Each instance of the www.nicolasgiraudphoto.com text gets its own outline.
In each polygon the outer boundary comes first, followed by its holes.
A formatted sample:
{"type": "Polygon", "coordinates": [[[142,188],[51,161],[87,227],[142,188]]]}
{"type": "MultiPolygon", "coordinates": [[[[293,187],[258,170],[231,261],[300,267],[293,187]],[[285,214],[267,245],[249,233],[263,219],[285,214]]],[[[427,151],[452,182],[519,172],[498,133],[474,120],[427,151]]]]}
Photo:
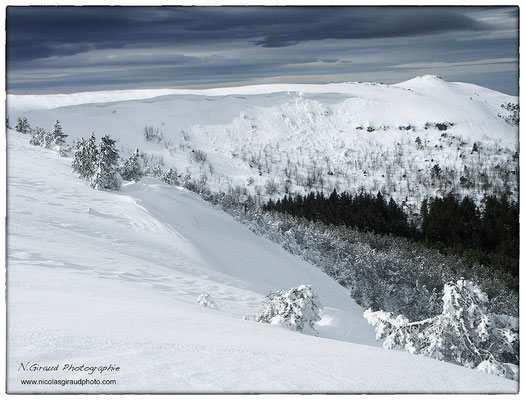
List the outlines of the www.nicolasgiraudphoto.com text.
{"type": "Polygon", "coordinates": [[[108,385],[117,385],[117,379],[97,379],[98,377],[110,373],[116,373],[120,371],[120,367],[112,363],[105,365],[92,365],[68,363],[62,364],[42,365],[38,363],[30,362],[21,362],[17,371],[24,371],[34,373],[48,373],[52,372],[71,373],[85,372],[90,376],[86,377],[75,377],[75,379],[52,377],[33,379],[23,379],[19,381],[23,385],[56,385],[63,386],[74,385],[85,386],[108,385]]]}

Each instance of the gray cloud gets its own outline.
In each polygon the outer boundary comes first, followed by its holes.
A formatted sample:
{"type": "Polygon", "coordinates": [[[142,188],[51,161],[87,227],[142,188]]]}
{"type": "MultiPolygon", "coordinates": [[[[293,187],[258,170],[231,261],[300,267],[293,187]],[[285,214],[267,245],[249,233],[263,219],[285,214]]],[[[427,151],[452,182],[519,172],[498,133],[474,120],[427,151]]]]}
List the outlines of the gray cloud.
{"type": "MultiPolygon", "coordinates": [[[[368,72],[371,80],[400,81],[422,70],[415,64],[430,64],[424,71],[441,75],[446,79],[457,80],[464,76],[477,79],[478,84],[484,84],[483,77],[487,73],[485,59],[518,58],[516,7],[472,7],[192,7],[7,7],[7,91],[24,93],[63,90],[70,91],[168,86],[191,87],[214,86],[222,84],[253,84],[270,80],[286,82],[297,81],[322,83],[330,81],[359,80],[368,72]],[[473,62],[467,65],[452,67],[452,63],[473,62]]],[[[517,83],[509,84],[509,62],[491,63],[490,79],[486,81],[495,89],[516,93],[517,83]]],[[[510,62],[517,69],[518,62],[510,62]]]]}

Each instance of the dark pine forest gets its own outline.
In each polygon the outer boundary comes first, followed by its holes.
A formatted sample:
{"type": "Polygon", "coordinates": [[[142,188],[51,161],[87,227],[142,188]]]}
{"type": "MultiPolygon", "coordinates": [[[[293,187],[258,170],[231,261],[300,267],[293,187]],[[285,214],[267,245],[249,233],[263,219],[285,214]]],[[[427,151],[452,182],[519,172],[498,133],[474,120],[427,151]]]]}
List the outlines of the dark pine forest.
{"type": "Polygon", "coordinates": [[[263,208],[266,211],[274,211],[325,223],[331,225],[345,225],[366,232],[403,237],[424,243],[445,253],[453,253],[507,272],[518,278],[519,258],[519,207],[517,202],[509,200],[508,196],[485,196],[480,207],[468,196],[461,199],[451,193],[442,198],[432,197],[423,201],[419,217],[414,222],[392,198],[388,199],[380,192],[375,195],[363,192],[353,195],[346,192],[338,193],[334,190],[328,197],[323,192],[311,192],[306,195],[289,195],[275,201],[269,200],[263,208]]]}

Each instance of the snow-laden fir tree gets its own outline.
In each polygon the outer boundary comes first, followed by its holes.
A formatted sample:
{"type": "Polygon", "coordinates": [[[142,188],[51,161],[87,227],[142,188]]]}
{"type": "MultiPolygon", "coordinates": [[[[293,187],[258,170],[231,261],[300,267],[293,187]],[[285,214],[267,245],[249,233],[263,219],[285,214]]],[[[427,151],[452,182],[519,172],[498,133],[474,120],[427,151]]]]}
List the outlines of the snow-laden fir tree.
{"type": "Polygon", "coordinates": [[[129,181],[139,181],[142,177],[144,175],[141,156],[137,148],[132,155],[127,159],[125,161],[121,168],[120,173],[123,179],[129,181]]]}
{"type": "Polygon", "coordinates": [[[167,170],[163,171],[161,175],[160,174],[160,179],[164,182],[170,185],[176,185],[178,181],[177,171],[171,168],[167,170]]]}
{"type": "Polygon", "coordinates": [[[31,144],[35,146],[44,146],[46,137],[48,136],[48,134],[44,129],[37,127],[35,129],[30,132],[32,136],[29,142],[31,144]]]}
{"type": "Polygon", "coordinates": [[[81,138],[75,144],[75,149],[74,158],[72,164],[73,171],[79,174],[79,176],[85,179],[91,179],[95,172],[98,155],[98,150],[94,133],[92,133],[88,140],[81,138]]]}
{"type": "Polygon", "coordinates": [[[49,131],[46,131],[44,136],[43,137],[43,138],[41,146],[45,147],[46,148],[51,148],[53,141],[52,137],[49,131]]]}
{"type": "Polygon", "coordinates": [[[31,129],[26,117],[19,117],[15,126],[14,130],[23,134],[27,134],[31,133],[31,129]]]}
{"type": "Polygon", "coordinates": [[[97,190],[119,190],[122,178],[118,172],[118,167],[119,153],[115,146],[117,142],[108,135],[104,135],[101,139],[98,149],[97,159],[96,160],[94,173],[90,181],[90,185],[97,190]]]}
{"type": "Polygon", "coordinates": [[[50,132],[49,137],[49,145],[56,144],[54,145],[60,146],[60,147],[65,145],[66,144],[66,140],[65,140],[68,136],[67,134],[63,132],[62,128],[58,120],[56,120],[50,132]]]}
{"type": "Polygon", "coordinates": [[[74,144],[74,155],[73,160],[71,166],[74,172],[76,172],[81,177],[85,178],[86,176],[87,163],[86,162],[86,146],[87,142],[85,138],[81,138],[76,140],[74,144]]]}
{"type": "Polygon", "coordinates": [[[57,153],[62,157],[66,157],[70,156],[73,149],[71,145],[69,144],[65,144],[57,147],[57,153]]]}
{"type": "Polygon", "coordinates": [[[161,178],[164,172],[161,165],[160,164],[157,164],[153,165],[147,165],[144,169],[144,175],[152,176],[154,177],[161,178]]]}
{"type": "Polygon", "coordinates": [[[281,324],[289,328],[300,332],[317,336],[317,332],[314,327],[314,323],[320,320],[319,313],[322,308],[322,306],[317,295],[309,285],[303,285],[286,291],[282,290],[274,293],[271,293],[266,296],[268,300],[264,308],[259,311],[255,317],[255,321],[273,324],[281,324]]]}
{"type": "Polygon", "coordinates": [[[518,363],[519,336],[517,318],[489,313],[487,309],[488,296],[469,280],[459,280],[455,283],[445,284],[443,298],[443,309],[441,314],[421,321],[411,322],[401,314],[395,317],[390,312],[366,310],[364,316],[370,324],[375,327],[377,340],[385,339],[383,346],[387,348],[402,348],[414,354],[419,354],[490,372],[513,379],[517,378],[513,372],[517,368],[511,364],[518,363]]]}
{"type": "Polygon", "coordinates": [[[207,293],[203,293],[201,294],[200,294],[197,300],[198,303],[204,307],[215,309],[219,309],[216,303],[212,297],[208,294],[207,293]]]}

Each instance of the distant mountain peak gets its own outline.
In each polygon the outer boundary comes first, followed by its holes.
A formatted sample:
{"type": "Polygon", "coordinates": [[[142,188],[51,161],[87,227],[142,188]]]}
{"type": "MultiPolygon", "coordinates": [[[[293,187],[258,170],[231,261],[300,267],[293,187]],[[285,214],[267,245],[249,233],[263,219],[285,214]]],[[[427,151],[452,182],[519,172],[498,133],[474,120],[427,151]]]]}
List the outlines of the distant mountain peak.
{"type": "Polygon", "coordinates": [[[442,80],[442,78],[440,76],[429,74],[425,75],[422,75],[416,76],[412,79],[430,80],[442,80]]]}

